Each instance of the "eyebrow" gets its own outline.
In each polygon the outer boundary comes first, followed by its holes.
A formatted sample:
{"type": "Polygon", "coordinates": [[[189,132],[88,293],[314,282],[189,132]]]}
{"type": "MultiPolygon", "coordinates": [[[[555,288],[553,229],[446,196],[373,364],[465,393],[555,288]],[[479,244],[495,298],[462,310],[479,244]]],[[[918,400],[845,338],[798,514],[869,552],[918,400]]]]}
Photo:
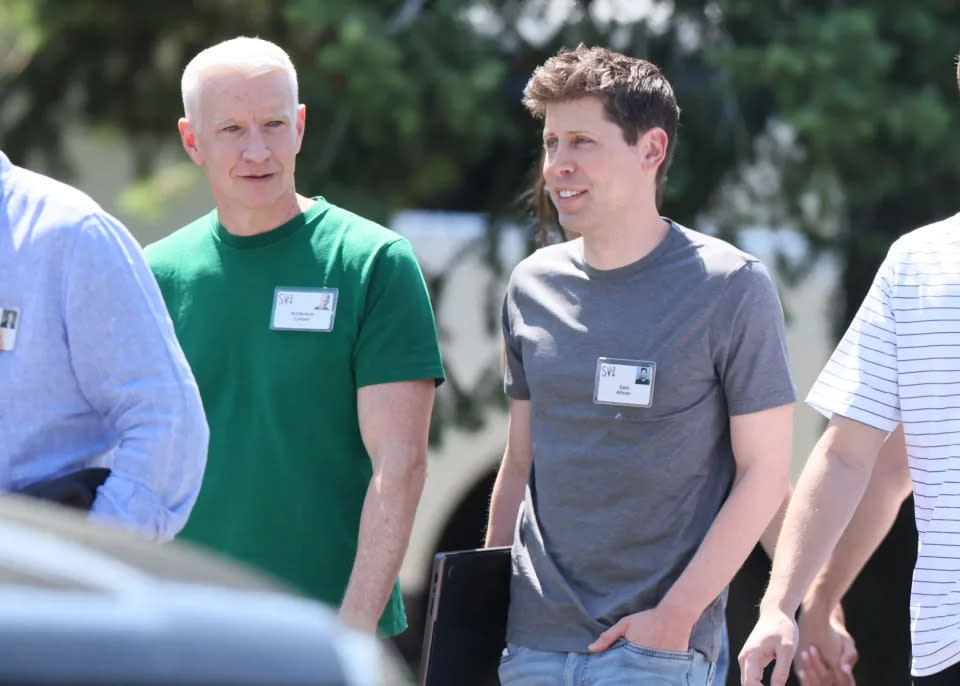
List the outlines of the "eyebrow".
{"type": "MultiPolygon", "coordinates": [[[[586,130],[571,130],[561,132],[565,135],[579,135],[583,134],[588,135],[596,135],[586,130]]],[[[554,131],[545,129],[543,132],[543,137],[550,135],[556,136],[558,133],[554,131]]]]}
{"type": "MultiPolygon", "coordinates": [[[[280,121],[289,122],[290,118],[285,114],[274,114],[263,118],[267,121],[280,121]]],[[[216,128],[227,124],[235,123],[238,121],[231,117],[217,120],[214,121],[216,128]]]]}

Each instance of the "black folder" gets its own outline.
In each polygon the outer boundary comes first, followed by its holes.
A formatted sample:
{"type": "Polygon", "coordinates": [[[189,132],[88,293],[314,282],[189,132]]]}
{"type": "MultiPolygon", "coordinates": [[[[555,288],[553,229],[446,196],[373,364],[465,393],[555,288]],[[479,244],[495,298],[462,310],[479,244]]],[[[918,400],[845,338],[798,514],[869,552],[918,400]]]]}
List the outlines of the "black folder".
{"type": "Polygon", "coordinates": [[[96,496],[97,489],[103,484],[112,471],[108,468],[100,467],[91,467],[72,472],[57,478],[33,484],[21,489],[18,493],[58,503],[65,506],[85,510],[90,509],[96,496]]]}
{"type": "Polygon", "coordinates": [[[499,686],[497,671],[505,642],[511,568],[510,547],[499,547],[436,554],[434,561],[421,665],[423,686],[499,686]]]}

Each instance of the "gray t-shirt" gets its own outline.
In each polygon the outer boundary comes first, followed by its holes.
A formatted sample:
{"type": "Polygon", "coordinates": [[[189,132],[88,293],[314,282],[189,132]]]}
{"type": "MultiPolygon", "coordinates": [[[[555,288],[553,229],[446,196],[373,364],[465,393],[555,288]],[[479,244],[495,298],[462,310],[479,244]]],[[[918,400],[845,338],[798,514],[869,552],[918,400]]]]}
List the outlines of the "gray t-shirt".
{"type": "MultiPolygon", "coordinates": [[[[514,545],[508,641],[539,650],[584,652],[600,633],[626,615],[654,607],[688,565],[729,492],[735,470],[728,418],[792,403],[796,397],[788,365],[782,311],[773,279],[759,261],[722,241],[673,224],[666,237],[650,254],[629,266],[599,271],[584,263],[581,239],[541,249],[520,263],[513,272],[502,312],[507,355],[505,389],[509,398],[530,400],[533,459],[525,500],[520,509],[514,545]]],[[[692,631],[691,647],[717,659],[726,593],[709,606],[692,631]]]]}

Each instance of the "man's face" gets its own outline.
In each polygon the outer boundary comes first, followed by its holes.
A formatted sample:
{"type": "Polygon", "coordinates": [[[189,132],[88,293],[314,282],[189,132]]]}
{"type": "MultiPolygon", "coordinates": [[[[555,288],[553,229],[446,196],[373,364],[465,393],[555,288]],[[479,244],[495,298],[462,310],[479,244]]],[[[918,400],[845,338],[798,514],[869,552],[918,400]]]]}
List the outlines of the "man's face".
{"type": "Polygon", "coordinates": [[[196,110],[189,119],[180,119],[180,129],[184,147],[195,163],[203,167],[216,203],[237,209],[264,210],[295,199],[295,161],[301,145],[305,121],[305,106],[296,105],[287,76],[283,72],[273,71],[254,76],[238,70],[221,69],[203,74],[196,100],[196,110]]]}
{"type": "Polygon", "coordinates": [[[633,218],[641,194],[654,192],[656,166],[652,166],[648,153],[648,132],[642,135],[635,146],[627,145],[619,126],[607,119],[600,99],[587,97],[574,100],[552,103],[546,106],[543,136],[545,152],[543,168],[544,180],[558,212],[560,223],[566,230],[588,235],[599,227],[633,218]]]}

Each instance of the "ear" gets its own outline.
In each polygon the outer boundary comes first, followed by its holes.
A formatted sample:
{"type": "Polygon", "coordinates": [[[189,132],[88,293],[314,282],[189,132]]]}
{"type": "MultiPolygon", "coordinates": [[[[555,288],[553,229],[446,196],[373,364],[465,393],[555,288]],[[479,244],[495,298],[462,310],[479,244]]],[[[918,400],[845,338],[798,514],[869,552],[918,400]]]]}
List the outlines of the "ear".
{"type": "Polygon", "coordinates": [[[297,138],[297,152],[299,154],[302,143],[305,130],[306,108],[305,104],[300,104],[297,108],[296,124],[297,138]]]}
{"type": "Polygon", "coordinates": [[[656,172],[666,159],[667,151],[669,143],[669,139],[666,133],[662,128],[654,127],[647,131],[643,134],[639,143],[642,152],[644,168],[652,172],[656,172]]]}
{"type": "Polygon", "coordinates": [[[203,162],[202,156],[197,145],[196,135],[193,129],[191,122],[186,118],[180,118],[178,121],[178,127],[183,147],[192,160],[198,165],[202,166],[203,162]]]}

